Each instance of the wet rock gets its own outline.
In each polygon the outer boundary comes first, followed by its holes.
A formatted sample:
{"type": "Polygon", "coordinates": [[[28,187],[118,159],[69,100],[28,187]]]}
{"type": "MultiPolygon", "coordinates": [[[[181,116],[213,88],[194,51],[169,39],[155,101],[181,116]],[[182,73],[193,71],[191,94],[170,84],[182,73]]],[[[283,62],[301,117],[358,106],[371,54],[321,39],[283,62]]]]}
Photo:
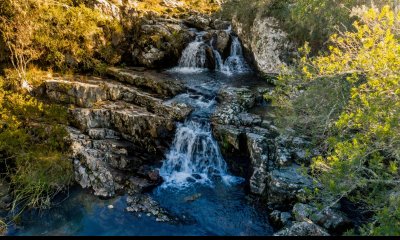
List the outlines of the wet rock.
{"type": "Polygon", "coordinates": [[[161,183],[162,181],[162,179],[160,175],[159,170],[147,165],[142,165],[139,169],[137,173],[140,176],[146,178],[152,182],[155,183],[161,183]]]}
{"type": "Polygon", "coordinates": [[[266,191],[267,185],[266,180],[268,176],[269,159],[268,154],[269,154],[268,143],[267,139],[263,136],[252,133],[247,133],[247,144],[250,155],[251,165],[253,169],[253,173],[250,179],[250,190],[252,193],[261,195],[266,191]]]}
{"type": "Polygon", "coordinates": [[[238,151],[241,150],[240,143],[241,136],[245,133],[240,129],[230,125],[220,125],[218,124],[213,126],[213,133],[216,139],[220,144],[219,144],[221,149],[225,154],[226,155],[232,152],[238,151]]]}
{"type": "Polygon", "coordinates": [[[272,224],[277,228],[281,228],[285,226],[288,226],[292,224],[292,217],[290,213],[288,212],[282,212],[278,210],[274,210],[274,211],[270,213],[269,218],[271,224],[272,224]]]}
{"type": "Polygon", "coordinates": [[[202,194],[200,193],[196,193],[198,194],[195,194],[191,196],[185,197],[184,200],[186,202],[191,202],[195,201],[200,198],[201,198],[202,194]]]}
{"type": "Polygon", "coordinates": [[[300,201],[304,199],[305,192],[305,188],[311,189],[313,185],[311,179],[307,177],[302,175],[299,171],[300,167],[296,165],[291,165],[293,166],[272,170],[268,175],[268,187],[267,196],[269,204],[275,204],[279,205],[292,203],[296,201],[300,201]]]}
{"type": "Polygon", "coordinates": [[[140,213],[147,214],[148,216],[152,216],[156,218],[156,221],[161,222],[167,222],[171,221],[171,218],[167,212],[167,211],[161,208],[156,201],[153,200],[149,195],[145,194],[135,194],[127,197],[127,206],[126,210],[129,212],[140,213]]]}
{"type": "Polygon", "coordinates": [[[158,185],[159,184],[150,181],[146,179],[137,177],[130,177],[129,180],[129,188],[134,192],[139,193],[143,193],[149,191],[158,185]]]}
{"type": "Polygon", "coordinates": [[[221,55],[224,58],[228,57],[230,48],[229,49],[230,43],[230,35],[228,31],[215,31],[213,34],[213,38],[214,42],[213,43],[214,47],[221,55]]]}
{"type": "Polygon", "coordinates": [[[292,223],[294,224],[289,227],[284,229],[274,234],[274,236],[331,236],[324,229],[315,224],[310,221],[305,221],[303,222],[298,222],[292,223]]]}

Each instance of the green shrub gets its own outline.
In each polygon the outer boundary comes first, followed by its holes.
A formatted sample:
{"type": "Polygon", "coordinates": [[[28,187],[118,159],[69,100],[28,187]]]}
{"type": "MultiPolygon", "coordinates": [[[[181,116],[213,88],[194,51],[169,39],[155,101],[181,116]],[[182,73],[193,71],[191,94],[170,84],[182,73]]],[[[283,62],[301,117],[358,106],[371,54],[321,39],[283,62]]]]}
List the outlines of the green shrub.
{"type": "MultiPolygon", "coordinates": [[[[280,76],[280,84],[277,89],[278,96],[275,101],[281,103],[287,100],[289,108],[295,113],[296,119],[291,121],[305,123],[302,119],[311,120],[307,124],[326,126],[330,133],[324,136],[323,128],[317,129],[326,146],[321,155],[314,158],[311,167],[312,174],[324,187],[315,194],[315,200],[327,208],[345,198],[362,206],[361,210],[375,213],[370,224],[363,226],[361,233],[372,235],[387,235],[396,234],[400,228],[400,215],[397,209],[399,203],[400,161],[400,34],[398,26],[400,14],[397,15],[387,6],[379,11],[371,9],[363,14],[353,25],[354,30],[332,35],[328,48],[329,52],[312,58],[304,57],[299,61],[296,69],[289,74],[280,76]],[[310,112],[330,116],[330,107],[336,105],[342,106],[333,112],[337,117],[325,121],[324,118],[310,118],[310,112]],[[344,77],[345,81],[341,80],[335,83],[335,79],[344,77]],[[337,91],[331,84],[337,84],[337,91]]],[[[309,54],[310,50],[306,45],[305,52],[309,54]]]]}
{"type": "Polygon", "coordinates": [[[0,78],[0,144],[1,164],[8,167],[3,169],[11,181],[13,189],[14,203],[14,208],[19,209],[23,209],[26,207],[44,207],[49,206],[52,196],[65,189],[72,183],[73,175],[72,164],[67,155],[69,146],[65,140],[67,133],[64,127],[67,122],[67,111],[64,107],[43,102],[28,95],[4,89],[4,80],[0,78]]]}

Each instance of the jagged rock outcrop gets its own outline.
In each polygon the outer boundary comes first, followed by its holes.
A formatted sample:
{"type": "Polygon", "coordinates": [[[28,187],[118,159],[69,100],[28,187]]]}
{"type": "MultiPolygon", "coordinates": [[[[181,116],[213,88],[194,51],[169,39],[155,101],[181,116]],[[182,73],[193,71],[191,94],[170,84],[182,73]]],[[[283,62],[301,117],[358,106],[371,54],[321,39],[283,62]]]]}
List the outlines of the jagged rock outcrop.
{"type": "Polygon", "coordinates": [[[331,208],[327,208],[319,210],[315,207],[302,203],[298,203],[294,205],[292,212],[297,222],[298,221],[310,221],[310,220],[326,229],[330,232],[337,234],[342,234],[343,232],[352,228],[353,224],[349,218],[345,214],[340,211],[336,209],[331,208]]]}
{"type": "Polygon", "coordinates": [[[268,121],[255,114],[247,112],[257,104],[259,92],[250,90],[246,88],[236,88],[230,87],[222,89],[219,93],[218,98],[219,104],[212,117],[213,131],[215,137],[221,146],[221,150],[234,172],[240,174],[248,179],[249,188],[252,193],[264,197],[270,206],[280,206],[293,204],[304,198],[304,188],[312,188],[312,181],[301,174],[299,166],[290,161],[282,164],[282,157],[283,141],[273,125],[268,121]],[[247,162],[242,159],[248,159],[247,162]]]}
{"type": "Polygon", "coordinates": [[[298,222],[292,223],[294,224],[289,227],[284,229],[274,234],[274,236],[330,236],[330,234],[326,232],[327,231],[317,225],[309,221],[305,221],[303,222],[298,222]]]}
{"type": "Polygon", "coordinates": [[[253,60],[254,64],[257,68],[260,71],[267,74],[279,74],[281,71],[281,67],[289,61],[289,56],[293,55],[294,49],[294,45],[289,41],[286,33],[280,28],[277,19],[270,17],[265,17],[260,13],[256,13],[257,15],[250,28],[249,29],[235,17],[232,20],[233,28],[240,38],[241,38],[247,57],[253,60]]]}
{"type": "Polygon", "coordinates": [[[192,109],[184,104],[168,104],[164,101],[185,90],[183,85],[176,80],[170,79],[165,75],[152,72],[146,73],[129,69],[121,69],[111,68],[108,72],[114,79],[108,79],[92,77],[77,77],[70,79],[60,77],[45,81],[42,92],[52,101],[71,105],[69,111],[71,127],[68,128],[72,145],[72,156],[74,163],[76,180],[83,188],[92,188],[97,196],[110,197],[126,189],[148,189],[160,182],[152,174],[134,180],[131,176],[140,171],[143,165],[153,164],[162,157],[172,140],[176,121],[183,121],[190,113],[192,109]]]}

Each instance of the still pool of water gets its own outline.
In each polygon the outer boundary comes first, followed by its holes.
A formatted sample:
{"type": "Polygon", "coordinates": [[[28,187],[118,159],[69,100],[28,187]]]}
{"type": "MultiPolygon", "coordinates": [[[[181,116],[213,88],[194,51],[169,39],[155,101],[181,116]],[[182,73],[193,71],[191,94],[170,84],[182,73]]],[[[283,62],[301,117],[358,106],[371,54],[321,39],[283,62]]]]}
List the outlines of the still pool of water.
{"type": "Polygon", "coordinates": [[[21,224],[18,228],[11,227],[8,235],[26,236],[31,235],[39,236],[44,235],[67,235],[86,236],[90,235],[101,236],[175,236],[244,236],[271,235],[273,229],[268,225],[267,212],[253,206],[246,196],[242,185],[227,187],[223,184],[215,183],[213,187],[197,186],[182,190],[158,187],[151,194],[153,198],[159,202],[161,206],[168,210],[173,215],[185,220],[171,223],[157,222],[154,217],[149,217],[144,214],[130,213],[126,211],[126,196],[119,197],[108,200],[101,200],[90,193],[77,187],[71,190],[67,199],[51,209],[40,212],[34,211],[24,212],[21,224]],[[190,202],[186,199],[194,194],[201,195],[198,199],[190,202]],[[110,210],[109,205],[115,207],[110,210]]]}

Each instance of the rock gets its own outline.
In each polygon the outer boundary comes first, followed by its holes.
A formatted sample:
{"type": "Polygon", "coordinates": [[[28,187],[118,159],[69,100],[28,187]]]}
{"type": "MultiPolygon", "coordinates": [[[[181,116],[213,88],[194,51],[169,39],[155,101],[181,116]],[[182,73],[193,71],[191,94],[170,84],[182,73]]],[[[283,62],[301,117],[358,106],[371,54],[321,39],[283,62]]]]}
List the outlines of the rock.
{"type": "Polygon", "coordinates": [[[126,209],[128,212],[143,213],[147,215],[148,216],[154,216],[158,222],[167,222],[171,221],[171,218],[166,210],[162,209],[149,195],[145,194],[135,194],[127,197],[127,203],[128,207],[126,209]]]}
{"type": "Polygon", "coordinates": [[[185,18],[185,22],[189,27],[193,27],[196,28],[200,30],[206,30],[210,29],[210,25],[211,21],[207,16],[203,16],[199,14],[195,15],[192,15],[186,19],[185,18]]]}
{"type": "Polygon", "coordinates": [[[142,165],[139,169],[137,173],[140,176],[146,178],[152,182],[155,183],[161,183],[162,181],[162,179],[160,175],[159,170],[147,165],[142,165]]]}
{"type": "Polygon", "coordinates": [[[300,222],[303,221],[310,219],[310,217],[317,209],[309,205],[301,203],[296,203],[293,207],[293,208],[292,212],[296,220],[300,222]]]}
{"type": "Polygon", "coordinates": [[[337,234],[341,234],[347,230],[351,229],[353,226],[353,224],[349,218],[344,215],[345,214],[339,211],[340,210],[335,210],[331,208],[326,208],[321,211],[316,208],[309,205],[300,203],[296,203],[294,206],[292,211],[294,216],[297,221],[303,221],[310,220],[326,229],[330,232],[337,234]]]}
{"type": "Polygon", "coordinates": [[[213,123],[218,124],[231,125],[240,126],[242,118],[239,118],[239,114],[244,112],[248,109],[252,108],[255,104],[255,96],[249,89],[245,88],[240,88],[228,87],[221,90],[218,95],[218,102],[222,103],[217,108],[212,117],[213,123]]]}
{"type": "Polygon", "coordinates": [[[230,43],[230,36],[229,32],[225,31],[215,31],[213,35],[213,36],[214,43],[213,41],[214,48],[225,58],[229,56],[230,47],[229,49],[230,43]]]}
{"type": "Polygon", "coordinates": [[[182,20],[171,19],[171,18],[167,16],[163,18],[156,17],[151,20],[148,20],[152,17],[148,14],[141,18],[140,29],[136,30],[134,35],[128,37],[128,45],[130,45],[126,52],[130,53],[131,59],[127,59],[127,61],[132,62],[132,65],[138,65],[156,69],[175,66],[176,65],[183,50],[192,39],[189,28],[184,25],[182,20]]]}
{"type": "Polygon", "coordinates": [[[224,21],[220,19],[215,19],[215,20],[211,22],[211,26],[213,29],[220,30],[227,30],[231,27],[231,23],[227,21],[224,21]]]}
{"type": "Polygon", "coordinates": [[[128,83],[139,88],[148,89],[152,92],[156,93],[163,97],[172,97],[179,94],[185,91],[184,85],[177,80],[168,78],[168,76],[149,71],[143,72],[132,69],[125,69],[112,67],[107,69],[107,74],[113,77],[122,82],[128,83]]]}
{"type": "Polygon", "coordinates": [[[276,204],[280,205],[285,204],[289,204],[294,202],[303,200],[305,192],[305,188],[311,189],[313,185],[311,179],[302,175],[298,172],[300,167],[296,165],[291,165],[293,166],[273,170],[269,172],[268,177],[268,184],[267,199],[270,204],[276,204]]]}
{"type": "Polygon", "coordinates": [[[123,138],[132,142],[137,146],[141,147],[148,152],[158,153],[168,146],[170,140],[173,136],[175,128],[175,125],[173,120],[150,113],[147,110],[137,106],[123,102],[104,102],[95,109],[83,108],[78,108],[70,110],[71,119],[71,123],[85,133],[94,128],[112,128],[120,133],[123,138]]]}
{"type": "Polygon", "coordinates": [[[318,211],[311,215],[311,220],[328,230],[330,232],[337,234],[341,234],[347,230],[353,228],[353,225],[352,221],[341,212],[337,210],[335,210],[331,208],[327,208],[322,211],[318,211]]]}
{"type": "Polygon", "coordinates": [[[114,206],[112,205],[108,205],[108,209],[114,209],[114,206]]]}
{"type": "Polygon", "coordinates": [[[309,221],[305,222],[296,222],[291,226],[280,231],[274,234],[274,236],[330,236],[324,229],[309,221]]]}
{"type": "MultiPolygon", "coordinates": [[[[101,12],[106,16],[119,20],[120,20],[120,11],[119,7],[112,2],[105,0],[95,0],[93,4],[95,9],[100,11],[101,12]]],[[[122,4],[121,0],[116,1],[119,2],[119,6],[123,5],[122,4]]]]}
{"type": "Polygon", "coordinates": [[[277,228],[282,228],[282,227],[291,225],[292,221],[291,222],[292,217],[290,213],[288,212],[283,212],[276,210],[274,210],[269,216],[270,223],[274,225],[277,228]]]}
{"type": "Polygon", "coordinates": [[[246,29],[245,25],[235,18],[232,20],[233,28],[241,39],[246,52],[249,56],[247,57],[254,60],[255,65],[258,69],[260,71],[267,74],[280,74],[282,67],[290,58],[289,56],[293,54],[295,47],[288,39],[287,34],[279,28],[278,20],[271,17],[264,17],[260,11],[257,15],[250,29],[246,29]]]}
{"type": "Polygon", "coordinates": [[[185,197],[184,200],[186,202],[191,202],[195,201],[201,197],[203,195],[200,193],[196,193],[198,194],[195,194],[191,196],[185,197]]]}
{"type": "Polygon", "coordinates": [[[252,133],[247,133],[247,144],[250,155],[251,165],[253,174],[250,178],[250,190],[252,193],[261,195],[266,191],[267,183],[266,181],[268,176],[269,159],[268,154],[269,154],[268,143],[267,139],[263,136],[252,133]]]}

